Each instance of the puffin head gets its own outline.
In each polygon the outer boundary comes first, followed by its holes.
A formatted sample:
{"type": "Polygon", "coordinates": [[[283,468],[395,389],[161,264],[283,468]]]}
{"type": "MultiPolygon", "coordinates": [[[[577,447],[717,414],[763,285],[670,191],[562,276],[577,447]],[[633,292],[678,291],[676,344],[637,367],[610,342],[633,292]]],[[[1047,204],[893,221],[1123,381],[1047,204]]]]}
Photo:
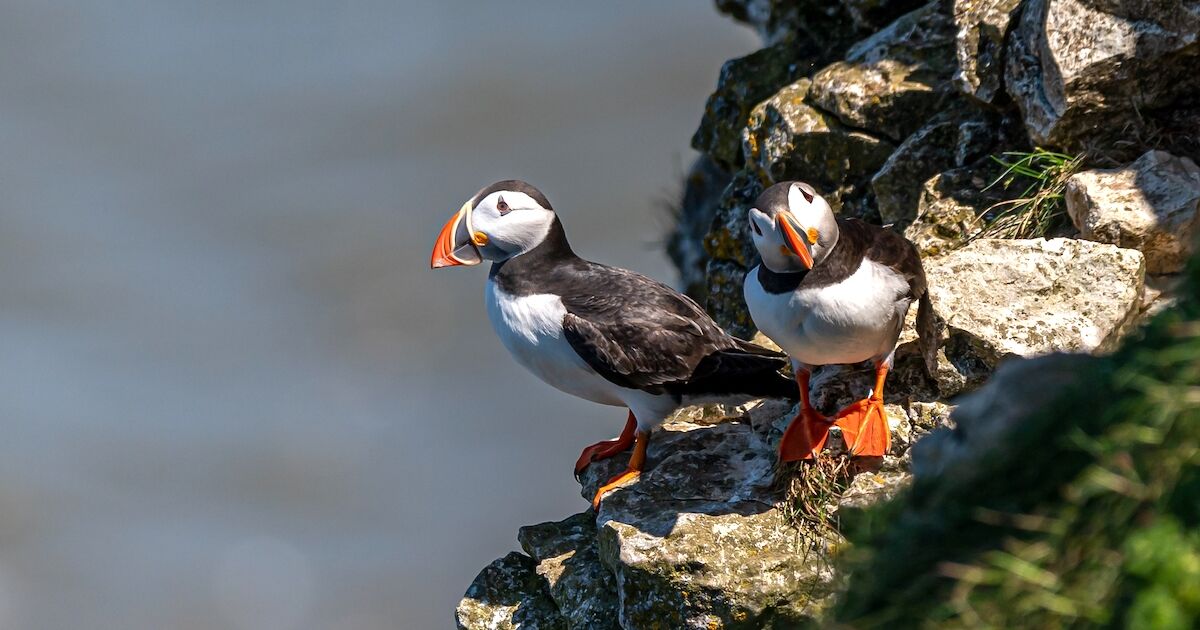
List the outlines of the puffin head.
{"type": "Polygon", "coordinates": [[[526,252],[539,245],[548,235],[556,219],[556,215],[544,195],[534,187],[520,180],[505,180],[493,184],[479,191],[454,214],[441,230],[431,256],[431,268],[478,264],[484,260],[501,261],[526,252]]]}
{"type": "Polygon", "coordinates": [[[751,236],[765,266],[772,271],[782,273],[808,270],[823,261],[838,241],[839,231],[833,212],[827,202],[808,184],[796,181],[776,183],[761,193],[748,214],[751,236]]]}

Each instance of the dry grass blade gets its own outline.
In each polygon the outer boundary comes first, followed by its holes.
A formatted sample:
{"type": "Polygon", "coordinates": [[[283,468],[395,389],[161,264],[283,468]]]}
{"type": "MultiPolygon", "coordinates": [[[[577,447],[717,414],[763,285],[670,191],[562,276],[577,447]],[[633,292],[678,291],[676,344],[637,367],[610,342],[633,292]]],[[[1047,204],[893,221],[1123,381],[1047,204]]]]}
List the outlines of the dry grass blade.
{"type": "Polygon", "coordinates": [[[1024,186],[1018,197],[994,204],[978,217],[977,224],[983,223],[982,228],[970,239],[987,238],[1035,238],[1045,236],[1057,227],[1065,215],[1064,192],[1067,181],[1080,167],[1084,157],[1048,151],[1039,148],[1029,152],[1008,152],[991,158],[1006,170],[983,190],[1000,186],[1006,191],[1018,184],[1024,186]]]}
{"type": "Polygon", "coordinates": [[[850,483],[853,472],[850,460],[843,456],[817,457],[814,461],[781,465],[776,478],[784,493],[781,511],[785,520],[799,531],[801,536],[814,547],[821,547],[840,536],[836,515],[837,505],[850,483]]]}

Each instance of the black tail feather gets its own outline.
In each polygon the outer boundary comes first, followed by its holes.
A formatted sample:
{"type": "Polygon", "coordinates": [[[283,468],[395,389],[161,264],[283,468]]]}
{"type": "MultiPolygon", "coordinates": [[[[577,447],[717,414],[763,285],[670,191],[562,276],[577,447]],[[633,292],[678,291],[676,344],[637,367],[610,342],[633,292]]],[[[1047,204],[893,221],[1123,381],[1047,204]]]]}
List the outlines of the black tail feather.
{"type": "Polygon", "coordinates": [[[697,396],[735,396],[742,395],[753,398],[769,397],[799,400],[799,391],[796,383],[778,372],[787,365],[786,357],[754,345],[761,351],[772,353],[767,355],[735,350],[718,351],[705,357],[697,367],[691,380],[676,387],[674,393],[697,396]]]}
{"type": "Polygon", "coordinates": [[[918,337],[918,344],[928,372],[932,376],[936,376],[937,366],[937,353],[939,346],[941,334],[941,328],[935,314],[928,289],[920,297],[915,326],[918,337]]]}

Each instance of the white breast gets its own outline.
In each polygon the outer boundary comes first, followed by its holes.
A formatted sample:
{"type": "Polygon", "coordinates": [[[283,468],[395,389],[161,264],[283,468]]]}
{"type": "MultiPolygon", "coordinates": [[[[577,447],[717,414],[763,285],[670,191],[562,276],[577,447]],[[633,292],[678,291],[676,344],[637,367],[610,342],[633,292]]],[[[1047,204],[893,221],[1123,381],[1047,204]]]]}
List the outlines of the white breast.
{"type": "Polygon", "coordinates": [[[813,289],[803,289],[782,294],[770,294],[764,290],[758,280],[756,267],[747,275],[744,292],[748,308],[755,324],[793,358],[810,365],[853,363],[885,356],[892,350],[909,305],[907,281],[891,269],[865,259],[859,269],[847,279],[837,284],[813,289]]]}
{"type": "Polygon", "coordinates": [[[564,338],[562,324],[566,310],[558,296],[546,294],[523,296],[510,296],[489,280],[485,294],[489,319],[500,340],[517,362],[544,381],[562,391],[601,404],[626,406],[619,396],[621,388],[603,378],[588,366],[564,338]]]}

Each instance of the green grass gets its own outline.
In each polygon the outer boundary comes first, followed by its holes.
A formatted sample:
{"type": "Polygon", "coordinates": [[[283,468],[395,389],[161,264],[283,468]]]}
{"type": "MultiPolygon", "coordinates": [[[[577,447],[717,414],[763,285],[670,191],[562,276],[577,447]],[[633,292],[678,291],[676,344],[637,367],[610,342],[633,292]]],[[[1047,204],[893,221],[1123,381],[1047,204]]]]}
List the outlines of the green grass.
{"type": "Polygon", "coordinates": [[[1006,152],[990,158],[1005,170],[983,190],[988,190],[998,186],[1007,191],[1021,189],[1017,197],[994,204],[982,213],[977,220],[978,230],[972,238],[1034,238],[1046,236],[1062,224],[1066,213],[1063,194],[1067,181],[1079,168],[1083,161],[1083,156],[1073,156],[1037,148],[1028,152],[1006,152]]]}

